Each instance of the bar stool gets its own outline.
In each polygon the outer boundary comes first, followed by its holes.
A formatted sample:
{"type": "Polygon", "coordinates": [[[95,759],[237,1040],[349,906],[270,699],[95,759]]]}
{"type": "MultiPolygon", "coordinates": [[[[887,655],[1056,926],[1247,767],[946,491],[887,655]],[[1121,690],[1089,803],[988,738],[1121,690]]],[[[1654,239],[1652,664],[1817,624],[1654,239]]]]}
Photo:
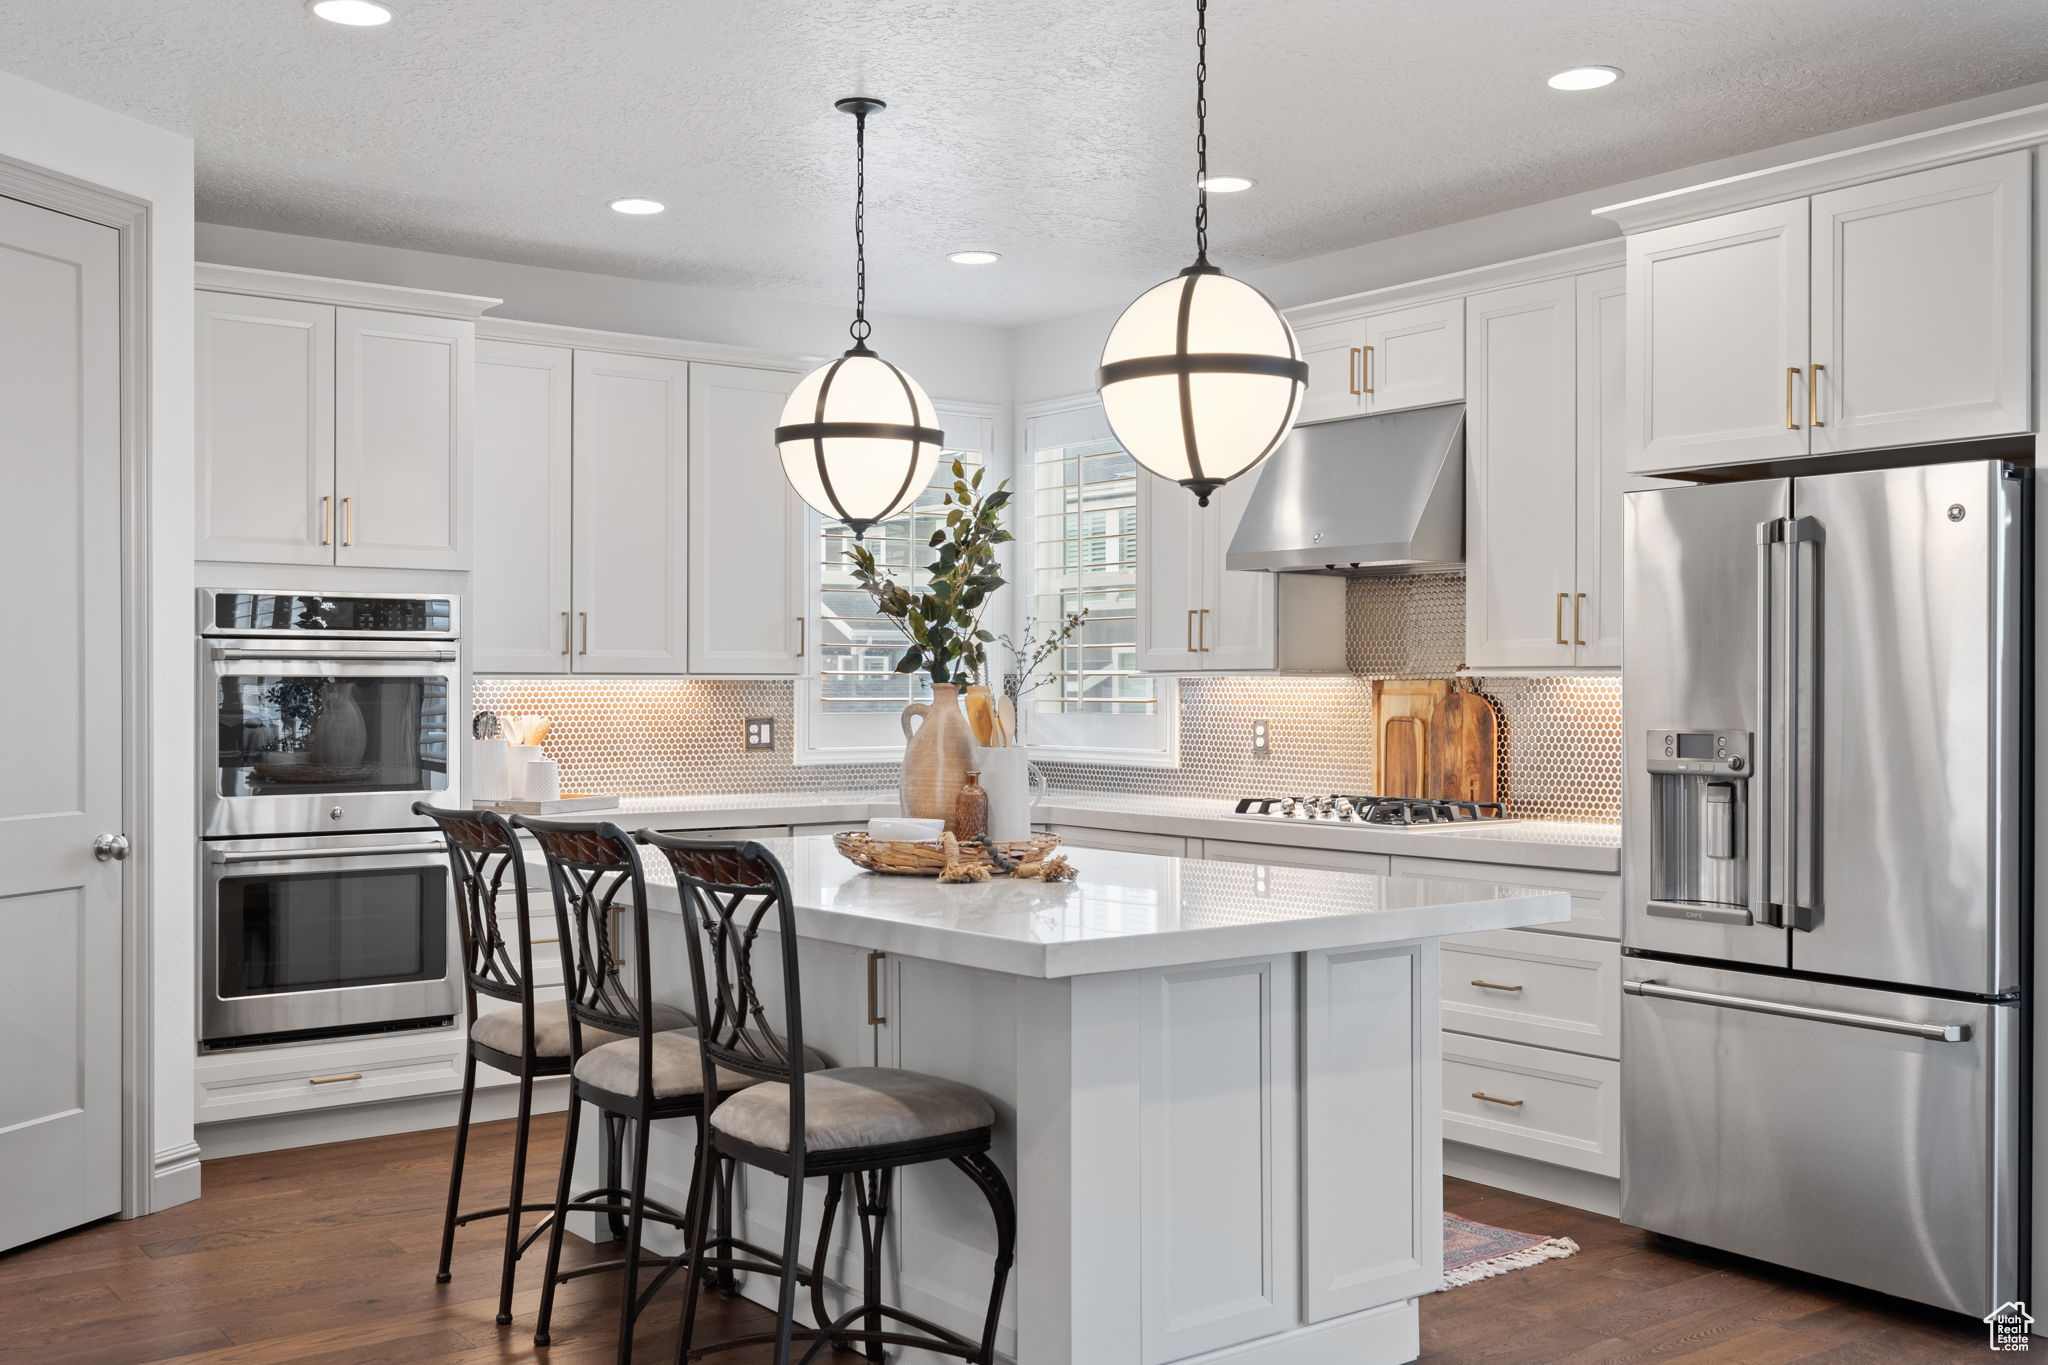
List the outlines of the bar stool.
{"type": "Polygon", "coordinates": [[[833,1068],[796,1076],[790,1058],[803,1054],[797,929],[785,871],[776,857],[755,843],[693,841],[642,829],[633,837],[666,855],[694,931],[687,936],[700,1033],[701,1089],[732,1072],[759,1082],[720,1098],[699,1130],[698,1172],[707,1175],[713,1153],[784,1176],[788,1188],[775,1333],[693,1347],[696,1293],[705,1269],[768,1271],[776,1267],[714,1256],[704,1223],[694,1225],[678,1358],[758,1341],[774,1343],[776,1365],[786,1365],[798,1334],[814,1341],[802,1359],[807,1362],[829,1343],[841,1350],[865,1343],[869,1361],[880,1362],[886,1345],[909,1346],[992,1365],[998,1317],[1014,1255],[1016,1212],[1008,1180],[989,1157],[995,1113],[987,1099],[969,1086],[913,1071],[873,1067],[833,1068]],[[972,1179],[990,1204],[998,1235],[992,1287],[979,1343],[881,1300],[882,1235],[896,1169],[942,1159],[972,1179]],[[859,1306],[828,1320],[824,1303],[825,1263],[847,1177],[853,1177],[862,1243],[863,1281],[859,1306]],[[758,990],[753,955],[758,930],[771,924],[778,938],[785,1018],[781,1037],[770,1031],[758,990]],[[804,1183],[808,1176],[828,1177],[816,1254],[807,1275],[797,1269],[804,1183]],[[810,1283],[816,1330],[794,1328],[795,1292],[800,1280],[810,1283]],[[922,1335],[884,1329],[887,1318],[922,1335]]]}
{"type": "Polygon", "coordinates": [[[588,825],[515,816],[512,825],[533,835],[546,857],[564,951],[567,1030],[572,1054],[570,1102],[534,1344],[548,1346],[556,1285],[572,1278],[617,1266],[623,1268],[618,1360],[630,1363],[636,1319],[659,1289],[684,1263],[685,1257],[655,1257],[662,1271],[644,1290],[639,1287],[644,1222],[650,1219],[690,1231],[702,1206],[701,1142],[685,1211],[679,1212],[646,1196],[650,1132],[654,1121],[679,1118],[703,1120],[705,1084],[731,1089],[752,1083],[746,1076],[720,1071],[715,1081],[702,1069],[693,1030],[663,1026],[662,1007],[653,1000],[646,885],[636,847],[624,831],[614,824],[588,825]],[[581,1108],[585,1102],[631,1127],[630,1183],[571,1198],[581,1108]],[[579,1210],[623,1217],[625,1252],[620,1260],[566,1271],[559,1269],[565,1214],[579,1210]],[[621,925],[630,927],[629,941],[621,943],[621,925]]]}

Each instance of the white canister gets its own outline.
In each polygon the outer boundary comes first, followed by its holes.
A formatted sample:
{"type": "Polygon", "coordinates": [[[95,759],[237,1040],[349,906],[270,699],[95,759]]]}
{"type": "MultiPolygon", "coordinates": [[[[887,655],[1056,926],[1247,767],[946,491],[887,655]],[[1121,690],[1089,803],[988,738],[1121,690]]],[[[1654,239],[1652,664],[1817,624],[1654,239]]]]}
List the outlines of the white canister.
{"type": "Polygon", "coordinates": [[[533,760],[545,757],[540,745],[508,744],[508,751],[506,788],[499,799],[508,801],[531,799],[526,790],[526,778],[529,767],[533,760]]]}
{"type": "Polygon", "coordinates": [[[1012,747],[977,748],[975,752],[981,784],[987,793],[989,806],[988,831],[990,837],[1002,842],[1030,838],[1031,811],[1030,771],[1025,748],[1012,747]]]}
{"type": "Polygon", "coordinates": [[[560,798],[559,767],[555,761],[542,757],[533,757],[526,765],[524,771],[524,799],[528,801],[548,801],[560,798]]]}
{"type": "Polygon", "coordinates": [[[495,802],[506,799],[509,776],[510,746],[508,740],[493,738],[471,740],[471,773],[468,786],[468,798],[471,803],[495,802]]]}

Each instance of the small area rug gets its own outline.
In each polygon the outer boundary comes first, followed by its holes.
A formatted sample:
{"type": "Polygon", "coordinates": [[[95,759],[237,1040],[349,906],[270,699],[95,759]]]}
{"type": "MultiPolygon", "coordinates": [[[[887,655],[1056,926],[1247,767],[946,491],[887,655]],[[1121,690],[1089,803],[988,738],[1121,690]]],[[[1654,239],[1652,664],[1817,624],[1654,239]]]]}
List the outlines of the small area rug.
{"type": "Polygon", "coordinates": [[[1445,1213],[1443,1219],[1444,1287],[1456,1287],[1531,1266],[1543,1261],[1571,1256],[1581,1249],[1570,1238],[1548,1238],[1483,1224],[1445,1213]]]}

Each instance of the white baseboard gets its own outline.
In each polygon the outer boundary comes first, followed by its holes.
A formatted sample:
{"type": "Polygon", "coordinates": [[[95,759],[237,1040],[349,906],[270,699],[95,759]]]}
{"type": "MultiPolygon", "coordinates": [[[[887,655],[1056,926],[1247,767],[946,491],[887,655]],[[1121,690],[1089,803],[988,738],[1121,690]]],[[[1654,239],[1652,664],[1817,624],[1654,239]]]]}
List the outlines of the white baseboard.
{"type": "Polygon", "coordinates": [[[199,1198],[201,1191],[201,1149],[196,1142],[189,1142],[176,1147],[153,1153],[150,1185],[144,1213],[155,1213],[199,1198]]]}
{"type": "Polygon", "coordinates": [[[1454,1141],[1444,1141],[1444,1174],[1607,1216],[1619,1216],[1619,1179],[1595,1174],[1454,1141]]]}
{"type": "MultiPolygon", "coordinates": [[[[459,1111],[459,1092],[202,1124],[195,1131],[201,1159],[205,1160],[454,1126],[459,1111]]],[[[483,1122],[516,1117],[517,1086],[479,1087],[474,1100],[472,1122],[483,1122]]],[[[567,1077],[549,1077],[535,1083],[534,1112],[555,1113],[566,1108],[567,1077]]]]}

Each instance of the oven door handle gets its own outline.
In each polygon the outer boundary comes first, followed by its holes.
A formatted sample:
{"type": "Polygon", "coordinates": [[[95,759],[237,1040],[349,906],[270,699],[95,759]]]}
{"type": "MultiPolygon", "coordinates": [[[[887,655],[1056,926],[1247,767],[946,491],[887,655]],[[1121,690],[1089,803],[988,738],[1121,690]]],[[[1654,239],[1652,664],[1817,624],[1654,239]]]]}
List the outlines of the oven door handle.
{"type": "Polygon", "coordinates": [[[303,860],[446,853],[447,845],[442,840],[429,843],[378,845],[362,845],[344,848],[301,849],[272,851],[266,850],[218,850],[209,852],[209,861],[215,864],[237,864],[255,862],[291,862],[303,860]]]}
{"type": "Polygon", "coordinates": [[[349,662],[356,661],[389,661],[453,663],[459,658],[455,649],[399,649],[344,651],[299,651],[291,652],[269,649],[214,646],[210,656],[217,661],[263,660],[286,662],[315,661],[349,662]]]}

